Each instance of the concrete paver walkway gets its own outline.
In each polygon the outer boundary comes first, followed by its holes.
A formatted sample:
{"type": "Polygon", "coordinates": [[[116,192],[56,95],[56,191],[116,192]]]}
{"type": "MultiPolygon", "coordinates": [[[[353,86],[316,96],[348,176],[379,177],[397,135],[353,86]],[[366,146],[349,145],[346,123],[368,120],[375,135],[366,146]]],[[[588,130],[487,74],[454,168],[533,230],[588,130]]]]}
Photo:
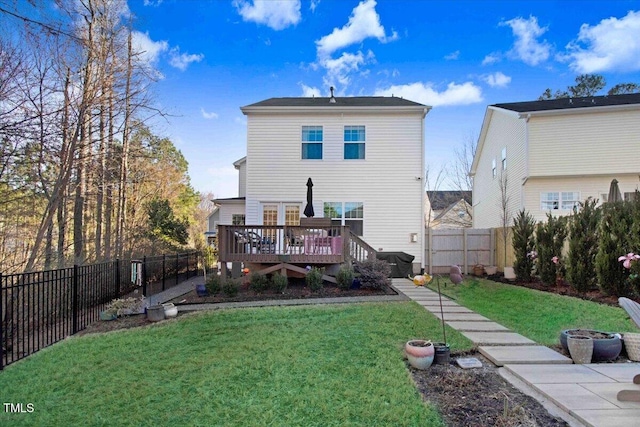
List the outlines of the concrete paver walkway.
{"type": "MultiPolygon", "coordinates": [[[[546,406],[550,401],[570,425],[583,425],[593,427],[640,427],[640,403],[618,401],[616,397],[619,390],[640,390],[640,386],[632,383],[633,375],[640,373],[640,363],[621,363],[574,365],[571,359],[547,347],[538,345],[534,342],[485,317],[464,308],[449,298],[442,297],[445,323],[463,334],[477,345],[481,354],[501,369],[501,374],[515,385],[523,383],[546,406]]],[[[427,288],[417,287],[408,279],[394,279],[393,283],[396,288],[440,319],[442,318],[438,294],[427,288]]]]}

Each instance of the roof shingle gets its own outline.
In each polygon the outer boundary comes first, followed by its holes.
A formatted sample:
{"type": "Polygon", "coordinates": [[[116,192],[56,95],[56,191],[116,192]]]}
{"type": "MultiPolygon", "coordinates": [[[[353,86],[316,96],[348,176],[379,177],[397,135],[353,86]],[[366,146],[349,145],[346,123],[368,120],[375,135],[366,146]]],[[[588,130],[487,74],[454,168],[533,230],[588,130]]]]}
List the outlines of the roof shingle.
{"type": "Polygon", "coordinates": [[[612,95],[554,99],[549,100],[494,104],[493,106],[521,113],[539,111],[545,111],[569,109],[623,105],[640,104],[640,93],[633,94],[612,95]]]}

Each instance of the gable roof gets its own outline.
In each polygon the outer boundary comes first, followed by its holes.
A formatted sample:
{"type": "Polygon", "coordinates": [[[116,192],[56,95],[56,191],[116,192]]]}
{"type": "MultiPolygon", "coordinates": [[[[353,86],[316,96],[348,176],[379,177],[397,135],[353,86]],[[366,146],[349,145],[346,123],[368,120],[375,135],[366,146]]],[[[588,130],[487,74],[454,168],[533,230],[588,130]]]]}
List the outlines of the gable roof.
{"type": "Polygon", "coordinates": [[[472,191],[427,191],[427,197],[429,198],[429,202],[433,211],[437,211],[445,209],[455,204],[462,199],[471,205],[472,197],[472,191]]]}
{"type": "Polygon", "coordinates": [[[253,107],[325,107],[330,108],[341,107],[402,107],[411,106],[426,107],[425,105],[402,98],[396,97],[335,97],[335,102],[330,102],[331,97],[292,97],[272,98],[248,105],[242,108],[253,107]]]}
{"type": "Polygon", "coordinates": [[[541,111],[563,110],[583,108],[599,107],[618,106],[636,104],[640,104],[640,92],[634,94],[612,95],[554,99],[548,100],[494,104],[493,107],[501,108],[519,113],[525,113],[541,111]]]}

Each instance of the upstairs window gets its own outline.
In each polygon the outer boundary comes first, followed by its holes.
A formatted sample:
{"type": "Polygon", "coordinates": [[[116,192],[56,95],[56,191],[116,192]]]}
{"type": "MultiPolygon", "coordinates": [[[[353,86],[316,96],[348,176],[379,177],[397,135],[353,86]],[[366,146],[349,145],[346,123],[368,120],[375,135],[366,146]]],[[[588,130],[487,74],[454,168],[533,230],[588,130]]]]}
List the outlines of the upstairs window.
{"type": "Polygon", "coordinates": [[[344,126],[344,159],[365,159],[365,138],[366,140],[365,126],[344,126]]]}
{"type": "Polygon", "coordinates": [[[496,164],[496,160],[494,158],[492,161],[492,177],[495,178],[496,178],[497,174],[496,164]]]}
{"type": "Polygon", "coordinates": [[[503,171],[506,170],[507,166],[507,162],[506,157],[507,152],[506,147],[502,149],[501,155],[502,169],[503,171]]]}
{"type": "Polygon", "coordinates": [[[302,159],[322,159],[323,153],[323,130],[322,126],[302,126],[302,159]]]}

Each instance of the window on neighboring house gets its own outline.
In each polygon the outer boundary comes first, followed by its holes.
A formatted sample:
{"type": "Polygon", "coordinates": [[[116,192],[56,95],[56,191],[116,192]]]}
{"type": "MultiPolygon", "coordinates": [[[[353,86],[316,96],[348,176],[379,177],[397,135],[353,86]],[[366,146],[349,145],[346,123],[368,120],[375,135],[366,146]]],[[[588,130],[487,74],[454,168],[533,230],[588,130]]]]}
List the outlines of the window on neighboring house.
{"type": "Polygon", "coordinates": [[[638,192],[625,192],[624,195],[624,201],[631,201],[640,200],[640,193],[638,192]]]}
{"type": "Polygon", "coordinates": [[[365,159],[365,126],[344,126],[344,159],[365,159]]]}
{"type": "Polygon", "coordinates": [[[503,148],[501,153],[502,163],[502,169],[503,171],[506,170],[507,166],[506,153],[507,152],[506,148],[507,147],[503,148]]]}
{"type": "Polygon", "coordinates": [[[552,210],[570,210],[580,202],[580,192],[547,192],[545,193],[541,193],[541,210],[545,211],[552,210]]]}
{"type": "Polygon", "coordinates": [[[493,178],[496,178],[497,174],[496,164],[496,160],[494,158],[492,161],[492,174],[493,178]]]}
{"type": "Polygon", "coordinates": [[[302,159],[323,159],[323,130],[322,126],[302,126],[302,159]]]}
{"type": "Polygon", "coordinates": [[[232,214],[232,225],[245,225],[245,214],[232,214]]]}
{"type": "Polygon", "coordinates": [[[332,225],[340,226],[345,225],[349,226],[351,231],[358,236],[363,236],[363,219],[364,217],[363,202],[324,202],[324,216],[332,219],[332,225]]]}

